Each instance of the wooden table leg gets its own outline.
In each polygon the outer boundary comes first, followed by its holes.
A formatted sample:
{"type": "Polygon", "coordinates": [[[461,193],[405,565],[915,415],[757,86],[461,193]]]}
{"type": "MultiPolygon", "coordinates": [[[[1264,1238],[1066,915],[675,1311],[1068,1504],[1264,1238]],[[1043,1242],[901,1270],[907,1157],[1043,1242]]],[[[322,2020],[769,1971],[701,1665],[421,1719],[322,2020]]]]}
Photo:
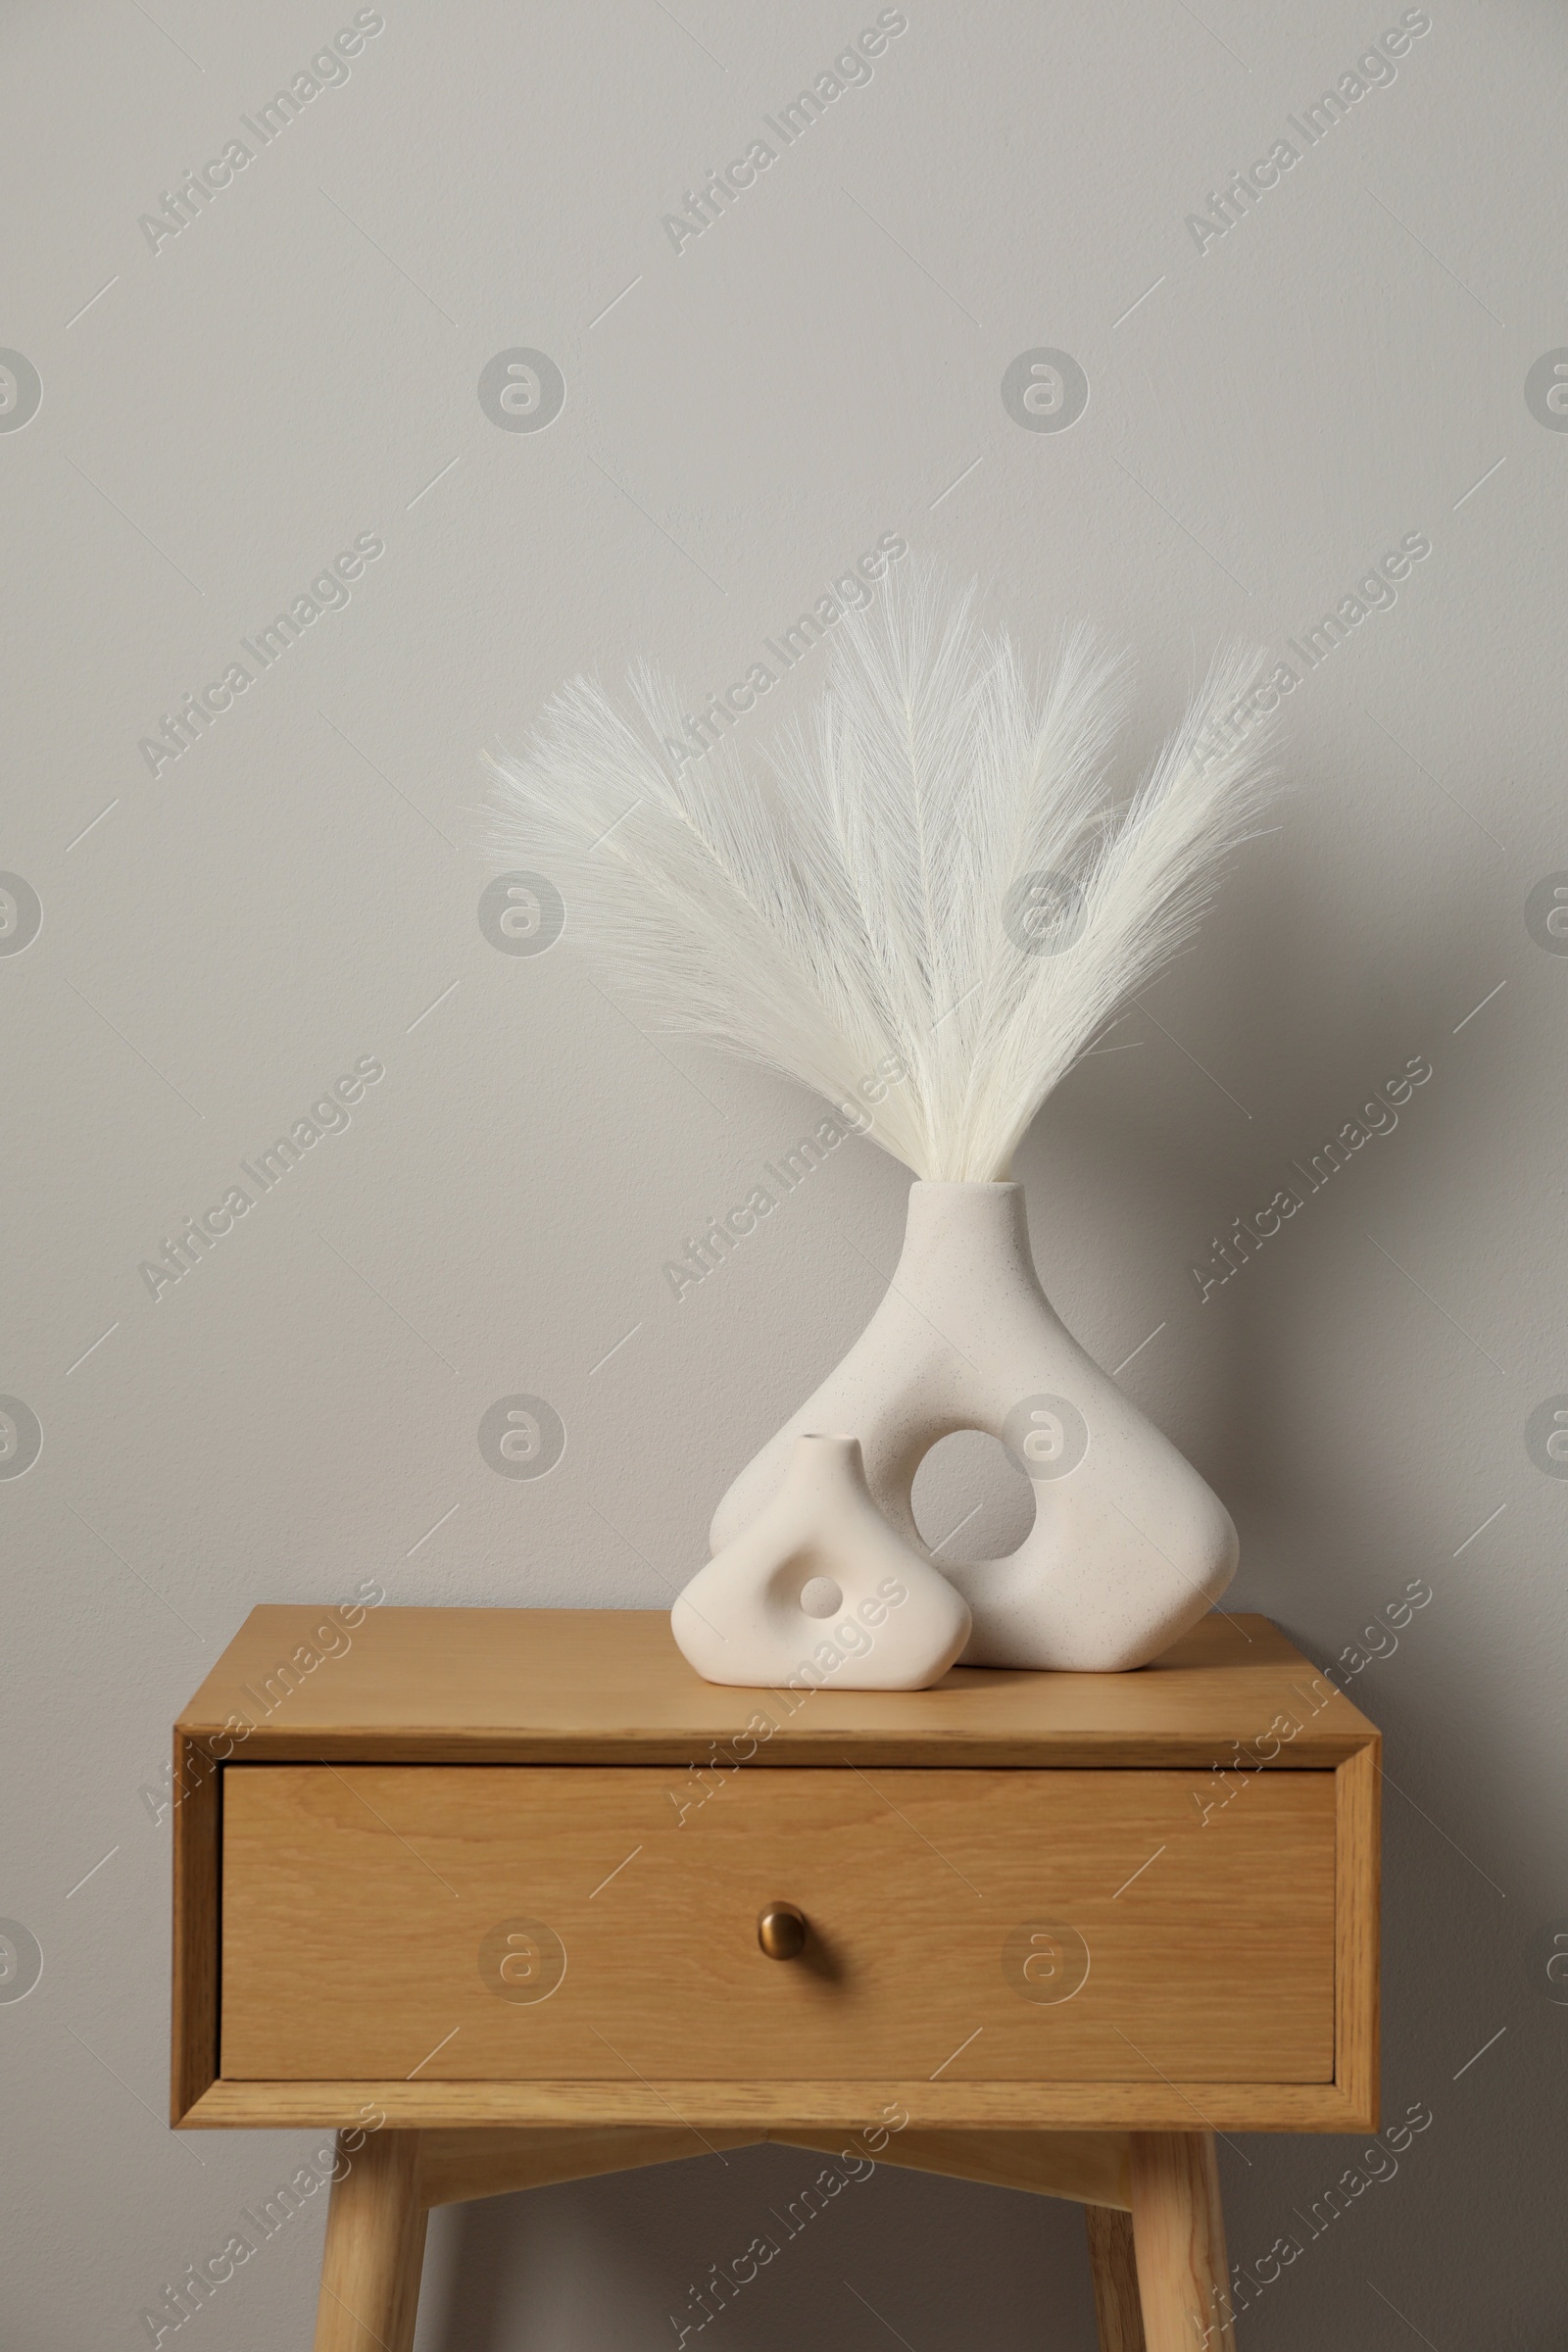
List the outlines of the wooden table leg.
{"type": "Polygon", "coordinates": [[[339,2163],[350,2168],[333,2179],[330,2196],[314,2352],[412,2352],[427,2219],[419,2191],[420,2132],[383,2129],[367,2136],[351,2155],[339,2135],[339,2163]]]}
{"type": "Polygon", "coordinates": [[[1131,2215],[1117,2208],[1088,2205],[1084,2207],[1095,2295],[1100,2352],[1148,2352],[1141,2312],[1131,2215]]]}
{"type": "Polygon", "coordinates": [[[1132,2144],[1132,2219],[1143,2324],[1148,2352],[1233,2352],[1235,2339],[1213,2133],[1135,2133],[1132,2144]]]}

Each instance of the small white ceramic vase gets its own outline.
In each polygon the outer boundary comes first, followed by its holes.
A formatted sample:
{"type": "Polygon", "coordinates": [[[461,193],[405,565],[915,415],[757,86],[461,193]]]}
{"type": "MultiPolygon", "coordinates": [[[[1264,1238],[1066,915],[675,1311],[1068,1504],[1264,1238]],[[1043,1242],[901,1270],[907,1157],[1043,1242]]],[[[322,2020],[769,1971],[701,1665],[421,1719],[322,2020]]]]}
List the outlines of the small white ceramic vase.
{"type": "Polygon", "coordinates": [[[906,1544],[877,1508],[868,1490],[859,1443],[853,1437],[802,1433],[785,1446],[781,1485],[683,1591],[671,1610],[672,1631],[687,1660],[710,1682],[746,1686],[877,1690],[922,1689],[940,1680],[961,1652],[970,1632],[970,1609],[957,1591],[932,1566],[922,1545],[906,1544]]]}
{"type": "Polygon", "coordinates": [[[1001,1440],[1033,1480],[1036,1519],[1023,1544],[1002,1560],[940,1564],[940,1571],[970,1603],[974,1630],[960,1662],[981,1666],[1100,1671],[1135,1668],[1157,1656],[1224,1592],[1237,1568],[1239,1545],[1232,1519],[1205,1482],[1072,1339],[1043,1294],[1030,1253],[1023,1192],[1016,1183],[914,1183],[904,1250],[886,1297],[849,1354],[733,1483],[711,1521],[711,1549],[721,1557],[777,1494],[798,1437],[807,1430],[842,1430],[859,1439],[870,1495],[898,1538],[929,1561],[910,1507],[913,1477],[929,1447],[956,1430],[980,1429],[1001,1440]]]}

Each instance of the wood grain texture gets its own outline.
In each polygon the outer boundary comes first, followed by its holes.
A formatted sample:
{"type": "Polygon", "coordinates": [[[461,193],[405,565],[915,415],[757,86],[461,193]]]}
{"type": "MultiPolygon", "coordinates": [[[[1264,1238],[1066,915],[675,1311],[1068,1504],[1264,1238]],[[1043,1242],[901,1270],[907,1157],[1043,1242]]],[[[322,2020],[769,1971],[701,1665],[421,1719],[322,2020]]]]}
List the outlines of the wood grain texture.
{"type": "Polygon", "coordinates": [[[419,2191],[420,2133],[386,2129],[368,2137],[352,2156],[340,2145],[338,2162],[348,2168],[333,2179],[328,2211],[314,2352],[412,2352],[425,2234],[425,2212],[419,2191]]]}
{"type": "Polygon", "coordinates": [[[766,2067],[781,2077],[1014,2082],[1332,2082],[1335,2071],[1335,1775],[1315,1771],[1261,1773],[1205,1821],[1209,1776],[1170,1771],[799,1771],[766,1774],[679,1822],[660,1771],[598,1767],[240,1766],[225,1772],[221,2068],[229,2079],[416,2076],[452,2082],[743,2080],[766,2067]],[[777,1898],[800,1904],[810,1927],[800,1960],[769,1960],[757,1943],[758,1912],[777,1898]]]}
{"type": "Polygon", "coordinates": [[[172,1907],[171,2121],[176,2124],[218,2078],[220,1900],[220,1771],[202,1746],[175,1733],[170,1801],[172,1815],[172,1907]]]}
{"type": "Polygon", "coordinates": [[[765,2078],[735,2081],[469,2082],[379,2079],[306,2082],[218,2081],[180,2119],[190,2129],[315,2129],[363,2127],[365,2108],[374,2106],[397,2128],[669,2128],[673,2116],[706,2132],[749,2129],[754,2138],[777,2130],[854,2132],[888,2103],[903,2104],[913,2128],[971,2131],[1186,2130],[1197,2105],[1215,2126],[1233,2132],[1347,2132],[1358,2128],[1349,2103],[1336,2083],[1063,2082],[791,2081],[765,2078]]]}
{"type": "Polygon", "coordinates": [[[866,2138],[864,2127],[858,2132],[649,2130],[645,2131],[433,2131],[422,2133],[421,2195],[427,2207],[512,2192],[563,2180],[696,2158],[765,2140],[817,2150],[849,2165],[885,2164],[1081,2202],[1130,2210],[1130,2135],[1125,2133],[879,2132],[866,2138]]]}
{"type": "Polygon", "coordinates": [[[872,2156],[852,2135],[774,2131],[767,2132],[768,2140],[813,2148],[851,2163],[854,2158],[1089,2204],[1130,2208],[1130,2134],[1106,2132],[1046,2132],[899,2131],[872,2156]]]}
{"type": "Polygon", "coordinates": [[[756,2142],[762,2134],[753,2131],[718,2131],[707,2135],[689,2129],[620,2130],[601,2131],[433,2131],[422,2133],[421,2197],[427,2209],[614,2172],[693,2159],[756,2142]]]}
{"type": "Polygon", "coordinates": [[[1086,2206],[1085,2217],[1095,2299],[1100,2352],[1147,2352],[1140,2300],[1132,2221],[1129,2211],[1092,2203],[1086,2206]]]}
{"type": "MultiPolygon", "coordinates": [[[[176,1751],[174,2015],[172,2100],[175,2119],[197,2128],[359,2126],[372,2098],[395,2128],[659,2131],[678,2115],[704,2132],[852,2132],[887,2102],[902,2102],[916,2132],[1184,2130],[1195,2105],[1225,2130],[1347,2131],[1375,2125],[1377,2046],[1377,1775],[1375,1732],[1265,1620],[1209,1618],[1155,1666],[1133,1675],[1080,1677],[957,1671],[931,1693],[810,1694],[725,1690],[699,1683],[675,1651],[662,1612],[371,1611],[352,1630],[313,1609],[259,1609],[185,1713],[176,1751]],[[778,1775],[749,1766],[808,1765],[881,1776],[880,1768],[1231,1768],[1208,1785],[1235,1792],[1201,1833],[1205,1856],[1291,1767],[1337,1767],[1335,1889],[1334,2081],[1189,2080],[1176,2066],[1102,2081],[971,2079],[986,2034],[950,2065],[845,2078],[842,2051],[785,2081],[754,2070],[719,2081],[703,2069],[649,2082],[570,2072],[531,2080],[424,2080],[418,2065],[447,2030],[380,2075],[324,2066],[298,2081],[218,2080],[220,1782],[203,1760],[227,1755],[239,1770],[254,1762],[320,1756],[344,1766],[413,1760],[665,1764],[686,1838],[778,1775]],[[1282,1745],[1266,1736],[1282,1715],[1294,1729],[1282,1745]]],[[[452,1903],[395,1837],[385,1854],[452,1903]]],[[[1165,1867],[1164,1855],[1116,1898],[1116,1918],[1165,1867]]],[[[640,1862],[592,1896],[596,1914],[640,1862]]],[[[769,2043],[756,2050],[756,2069],[774,2064],[769,2043]]],[[[631,1855],[632,1838],[597,1874],[631,1855]]]]}
{"type": "Polygon", "coordinates": [[[1299,1727],[1278,1763],[1332,1767],[1367,1741],[1372,1727],[1264,1617],[1209,1615],[1152,1666],[1134,1673],[1091,1675],[955,1668],[935,1690],[917,1692],[783,1692],[720,1688],[702,1682],[677,1651],[663,1611],[375,1608],[351,1630],[325,1621],[321,1610],[290,1605],[255,1609],[179,1720],[190,1739],[222,1744],[231,1716],[251,1726],[238,1758],[467,1762],[661,1763],[747,1769],[800,1763],[1160,1766],[1218,1764],[1264,1736],[1277,1714],[1290,1714],[1299,1727]]]}
{"type": "Polygon", "coordinates": [[[1336,2080],[1354,2115],[1355,2128],[1376,2131],[1380,2115],[1379,2003],[1381,1743],[1375,1740],[1337,1769],[1336,1907],[1336,2080]]]}
{"type": "Polygon", "coordinates": [[[1135,2134],[1132,2149],[1132,2219],[1140,2300],[1147,2352],[1232,2352],[1234,2341],[1223,2220],[1212,2132],[1135,2134]]]}

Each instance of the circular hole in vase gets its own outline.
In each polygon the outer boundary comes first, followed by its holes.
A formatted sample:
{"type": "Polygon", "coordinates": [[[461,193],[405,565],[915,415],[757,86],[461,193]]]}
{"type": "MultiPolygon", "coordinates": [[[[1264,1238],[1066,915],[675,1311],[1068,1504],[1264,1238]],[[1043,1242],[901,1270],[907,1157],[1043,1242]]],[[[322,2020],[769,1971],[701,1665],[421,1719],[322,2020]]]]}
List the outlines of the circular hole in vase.
{"type": "Polygon", "coordinates": [[[941,1567],[945,1560],[993,1560],[1011,1554],[1027,1538],[1035,1521],[1035,1489],[999,1441],[983,1431],[968,1429],[950,1433],[928,1450],[917,1469],[911,1491],[911,1509],[921,1538],[941,1567]]]}
{"type": "Polygon", "coordinates": [[[833,1579],[821,1575],[810,1578],[803,1587],[800,1596],[800,1604],[804,1612],[813,1619],[824,1620],[837,1614],[843,1605],[843,1591],[833,1579]]]}

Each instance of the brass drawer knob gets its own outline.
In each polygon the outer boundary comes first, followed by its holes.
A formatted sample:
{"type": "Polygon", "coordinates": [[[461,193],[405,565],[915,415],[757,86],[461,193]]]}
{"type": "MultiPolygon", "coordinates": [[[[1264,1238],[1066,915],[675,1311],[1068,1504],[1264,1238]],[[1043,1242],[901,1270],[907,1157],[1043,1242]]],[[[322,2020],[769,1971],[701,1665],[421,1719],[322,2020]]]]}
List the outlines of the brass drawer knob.
{"type": "Polygon", "coordinates": [[[759,1916],[758,1936],[761,1950],[770,1958],[786,1960],[799,1956],[805,1946],[807,1932],[806,1917],[798,1907],[785,1903],[773,1903],[764,1907],[759,1916]]]}

